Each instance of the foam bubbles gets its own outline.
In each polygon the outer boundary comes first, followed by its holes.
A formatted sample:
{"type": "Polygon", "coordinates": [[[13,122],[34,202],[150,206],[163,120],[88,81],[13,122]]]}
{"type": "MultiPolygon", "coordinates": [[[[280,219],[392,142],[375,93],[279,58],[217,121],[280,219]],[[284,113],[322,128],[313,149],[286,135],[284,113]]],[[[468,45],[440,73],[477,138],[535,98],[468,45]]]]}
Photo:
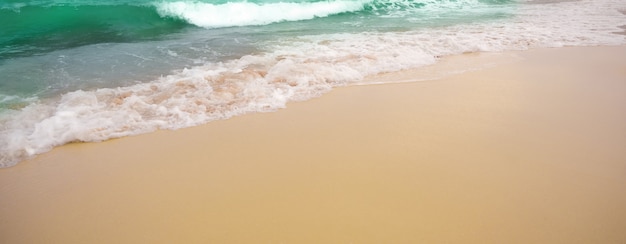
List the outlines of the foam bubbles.
{"type": "Polygon", "coordinates": [[[277,22],[288,21],[308,20],[317,17],[324,17],[335,14],[362,10],[367,0],[341,0],[339,1],[307,2],[302,3],[288,2],[280,2],[276,3],[260,4],[248,2],[230,2],[222,4],[214,4],[198,2],[165,2],[157,4],[157,10],[162,16],[173,17],[183,19],[190,23],[201,27],[210,28],[256,25],[264,25],[277,22]]]}
{"type": "Polygon", "coordinates": [[[344,13],[350,13],[362,11],[384,17],[400,17],[413,14],[420,10],[420,15],[428,15],[453,11],[468,11],[489,6],[480,0],[356,0],[334,0],[330,1],[308,2],[290,2],[256,3],[244,1],[240,2],[228,2],[220,4],[186,1],[160,2],[155,4],[158,12],[161,16],[182,19],[194,25],[206,28],[214,28],[240,26],[255,26],[287,21],[295,21],[306,20],[344,13]]]}

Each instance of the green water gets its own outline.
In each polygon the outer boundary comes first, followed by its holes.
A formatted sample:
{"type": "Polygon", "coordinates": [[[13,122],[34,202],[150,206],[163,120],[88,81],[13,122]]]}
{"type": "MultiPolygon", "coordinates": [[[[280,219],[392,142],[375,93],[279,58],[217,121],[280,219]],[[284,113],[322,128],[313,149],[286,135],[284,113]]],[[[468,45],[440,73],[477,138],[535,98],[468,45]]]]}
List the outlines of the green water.
{"type": "Polygon", "coordinates": [[[30,6],[22,7],[18,11],[7,9],[0,10],[2,35],[0,35],[0,59],[15,57],[36,55],[54,50],[76,47],[95,43],[118,42],[136,42],[156,39],[163,35],[178,31],[189,25],[181,20],[170,18],[163,18],[150,7],[127,5],[105,5],[103,6],[30,6]]]}

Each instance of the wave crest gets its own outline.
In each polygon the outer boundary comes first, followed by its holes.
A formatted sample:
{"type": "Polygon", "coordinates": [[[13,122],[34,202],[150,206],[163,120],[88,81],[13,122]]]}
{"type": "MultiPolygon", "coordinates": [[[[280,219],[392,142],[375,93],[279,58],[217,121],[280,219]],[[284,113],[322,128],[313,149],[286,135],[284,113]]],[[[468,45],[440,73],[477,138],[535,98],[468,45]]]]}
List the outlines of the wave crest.
{"type": "Polygon", "coordinates": [[[162,17],[180,19],[184,20],[191,24],[206,28],[213,28],[243,26],[254,26],[265,25],[278,22],[307,20],[340,14],[361,12],[381,16],[395,16],[418,11],[440,11],[461,10],[475,7],[508,2],[513,0],[334,0],[330,1],[308,2],[275,2],[271,3],[239,2],[227,2],[218,4],[214,3],[181,1],[155,3],[156,10],[162,17]]]}
{"type": "Polygon", "coordinates": [[[264,25],[277,22],[306,20],[318,17],[324,17],[336,14],[352,12],[363,10],[366,4],[372,0],[353,0],[351,1],[338,1],[316,2],[303,3],[285,2],[262,4],[247,2],[232,2],[221,4],[214,4],[198,2],[170,2],[160,3],[156,5],[158,13],[164,17],[172,17],[182,19],[190,23],[201,27],[212,28],[257,25],[264,25]]]}

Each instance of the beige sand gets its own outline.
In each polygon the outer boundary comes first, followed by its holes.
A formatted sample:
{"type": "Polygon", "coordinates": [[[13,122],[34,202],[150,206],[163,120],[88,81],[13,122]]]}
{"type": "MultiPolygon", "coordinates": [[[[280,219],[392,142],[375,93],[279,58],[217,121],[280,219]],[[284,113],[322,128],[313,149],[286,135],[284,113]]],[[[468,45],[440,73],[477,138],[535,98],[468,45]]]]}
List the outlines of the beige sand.
{"type": "MultiPolygon", "coordinates": [[[[340,88],[318,99],[292,104],[286,109],[274,113],[254,114],[178,131],[166,131],[98,143],[67,145],[11,168],[0,170],[0,243],[626,243],[626,67],[626,47],[569,48],[537,50],[520,53],[468,55],[445,60],[441,67],[454,62],[486,63],[500,58],[500,66],[433,81],[340,88]]],[[[376,78],[402,80],[420,73],[412,71],[381,76],[376,78]]]]}

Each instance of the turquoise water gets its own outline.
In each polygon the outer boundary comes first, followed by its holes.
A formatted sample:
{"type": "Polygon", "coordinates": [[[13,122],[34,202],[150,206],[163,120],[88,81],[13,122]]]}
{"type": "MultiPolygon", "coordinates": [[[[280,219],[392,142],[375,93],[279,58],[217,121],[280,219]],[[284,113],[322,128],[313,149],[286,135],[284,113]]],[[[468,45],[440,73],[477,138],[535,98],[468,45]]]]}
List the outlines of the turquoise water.
{"type": "MultiPolygon", "coordinates": [[[[406,31],[415,29],[491,20],[510,16],[511,0],[441,1],[357,0],[335,1],[221,1],[172,1],[111,0],[107,1],[5,1],[0,4],[0,65],[0,72],[6,77],[0,84],[1,95],[18,95],[25,98],[54,96],[71,90],[118,86],[138,81],[146,81],[167,73],[162,70],[174,70],[206,62],[222,61],[239,57],[263,49],[264,42],[317,34],[406,31]],[[130,69],[126,64],[139,65],[130,69]]],[[[0,99],[0,108],[19,106],[22,101],[15,99],[0,99]]]]}
{"type": "MultiPolygon", "coordinates": [[[[282,36],[342,32],[377,31],[396,31],[407,30],[421,26],[432,26],[468,22],[503,17],[508,13],[496,10],[485,13],[469,13],[458,10],[474,7],[464,1],[399,1],[395,0],[299,1],[284,2],[280,1],[196,1],[192,2],[170,1],[134,1],[130,0],[110,1],[6,1],[0,4],[0,15],[3,20],[0,24],[0,60],[38,55],[54,51],[101,43],[125,43],[142,42],[183,37],[172,34],[190,31],[197,27],[212,28],[242,26],[256,26],[237,30],[241,35],[254,34],[260,31],[282,36]],[[281,25],[277,28],[263,28],[263,26],[277,22],[299,22],[294,25],[281,25]],[[426,13],[420,10],[429,8],[436,9],[438,4],[443,5],[444,9],[435,13],[426,13]],[[307,22],[297,21],[315,19],[307,22]],[[415,20],[406,21],[408,17],[415,20]]],[[[509,4],[511,0],[482,0],[469,3],[487,6],[509,4]]],[[[206,34],[219,36],[220,32],[206,32],[206,34]]]]}
{"type": "Polygon", "coordinates": [[[189,1],[109,0],[105,1],[73,0],[48,0],[34,1],[0,0],[0,166],[10,166],[23,159],[72,141],[98,141],[162,129],[176,129],[247,113],[269,111],[284,107],[287,101],[304,100],[323,94],[334,87],[358,83],[368,75],[421,67],[436,63],[439,57],[468,52],[519,50],[540,47],[557,47],[569,45],[618,45],[624,43],[624,37],[613,33],[626,23],[626,18],[617,10],[626,9],[626,3],[619,0],[604,0],[540,4],[529,0],[323,0],[189,1]]]}

